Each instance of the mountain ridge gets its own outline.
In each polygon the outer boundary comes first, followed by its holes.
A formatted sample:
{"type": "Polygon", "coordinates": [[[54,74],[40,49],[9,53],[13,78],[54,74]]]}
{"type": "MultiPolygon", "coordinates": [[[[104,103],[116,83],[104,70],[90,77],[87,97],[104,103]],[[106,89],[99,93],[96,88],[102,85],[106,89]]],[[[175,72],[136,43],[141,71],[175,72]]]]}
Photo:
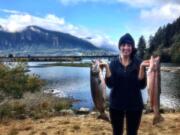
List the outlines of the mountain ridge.
{"type": "Polygon", "coordinates": [[[28,26],[24,29],[20,31],[16,32],[6,32],[0,24],[0,29],[2,29],[0,32],[0,51],[4,53],[4,54],[13,53],[18,54],[23,53],[21,54],[38,52],[39,49],[39,53],[44,53],[43,49],[44,50],[45,50],[48,55],[48,50],[51,50],[51,54],[53,54],[53,50],[55,50],[56,55],[58,51],[64,54],[65,54],[66,50],[69,53],[74,53],[93,52],[99,52],[97,51],[103,52],[104,50],[104,53],[108,51],[98,47],[87,41],[80,38],[74,36],[70,34],[57,31],[49,30],[43,28],[38,26],[32,25],[28,26]]]}

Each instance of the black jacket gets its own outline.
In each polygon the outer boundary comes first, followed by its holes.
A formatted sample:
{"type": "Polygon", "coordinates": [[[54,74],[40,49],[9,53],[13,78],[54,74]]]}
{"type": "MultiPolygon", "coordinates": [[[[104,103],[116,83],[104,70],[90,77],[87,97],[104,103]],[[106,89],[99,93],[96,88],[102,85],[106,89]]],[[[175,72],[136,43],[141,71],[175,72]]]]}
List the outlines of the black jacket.
{"type": "Polygon", "coordinates": [[[111,77],[107,78],[105,78],[106,84],[110,89],[111,87],[110,98],[110,108],[121,110],[136,110],[143,109],[143,102],[141,93],[140,89],[141,89],[145,88],[146,84],[146,76],[143,80],[139,80],[138,77],[139,68],[141,63],[141,60],[140,60],[135,57],[134,57],[131,62],[127,67],[125,70],[124,66],[119,62],[119,58],[117,58],[110,63],[110,69],[112,74],[111,77]]]}

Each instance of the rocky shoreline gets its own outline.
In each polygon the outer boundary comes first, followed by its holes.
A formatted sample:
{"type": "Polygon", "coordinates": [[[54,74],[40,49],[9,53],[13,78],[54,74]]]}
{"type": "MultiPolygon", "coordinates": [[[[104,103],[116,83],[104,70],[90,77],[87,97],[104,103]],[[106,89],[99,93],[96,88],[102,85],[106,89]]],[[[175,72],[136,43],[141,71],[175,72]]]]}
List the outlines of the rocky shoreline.
{"type": "Polygon", "coordinates": [[[180,67],[161,67],[161,71],[169,72],[176,73],[180,73],[180,67]]]}

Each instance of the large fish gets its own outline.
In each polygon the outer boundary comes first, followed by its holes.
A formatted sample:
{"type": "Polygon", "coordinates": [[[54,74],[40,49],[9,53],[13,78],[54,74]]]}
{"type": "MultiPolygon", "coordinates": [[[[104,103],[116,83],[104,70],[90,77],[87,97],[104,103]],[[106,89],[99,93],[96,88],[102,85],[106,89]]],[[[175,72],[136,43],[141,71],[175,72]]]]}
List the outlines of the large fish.
{"type": "Polygon", "coordinates": [[[149,68],[147,72],[147,84],[149,96],[150,104],[150,106],[154,113],[153,123],[154,125],[164,120],[164,119],[161,115],[159,111],[160,107],[160,99],[161,87],[161,83],[160,66],[160,57],[158,57],[154,58],[152,55],[149,61],[149,68]]]}
{"type": "Polygon", "coordinates": [[[96,108],[100,113],[99,117],[98,118],[108,121],[110,121],[109,117],[105,112],[105,108],[106,92],[106,86],[103,75],[102,70],[102,68],[100,68],[99,63],[100,65],[100,61],[99,60],[95,60],[94,62],[93,60],[90,70],[90,77],[91,89],[91,93],[94,104],[96,108]]]}

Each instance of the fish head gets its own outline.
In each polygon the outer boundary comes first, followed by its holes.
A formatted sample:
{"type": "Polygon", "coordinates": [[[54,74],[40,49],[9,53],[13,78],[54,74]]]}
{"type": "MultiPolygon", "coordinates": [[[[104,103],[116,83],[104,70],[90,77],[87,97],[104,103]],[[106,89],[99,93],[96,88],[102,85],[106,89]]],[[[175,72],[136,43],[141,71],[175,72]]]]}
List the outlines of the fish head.
{"type": "Polygon", "coordinates": [[[160,57],[158,55],[155,59],[156,64],[159,64],[160,62],[160,57]]]}
{"type": "Polygon", "coordinates": [[[151,56],[150,61],[149,59],[150,64],[149,68],[152,72],[153,71],[157,70],[160,65],[160,57],[159,56],[155,57],[151,56]]]}
{"type": "Polygon", "coordinates": [[[154,62],[154,57],[152,55],[149,61],[150,65],[149,63],[149,70],[152,71],[154,70],[154,65],[155,67],[154,62]]]}
{"type": "Polygon", "coordinates": [[[94,75],[98,75],[100,71],[100,65],[99,67],[100,62],[97,60],[92,60],[91,69],[92,74],[94,75]]]}
{"type": "Polygon", "coordinates": [[[160,66],[160,57],[158,56],[154,58],[155,69],[156,69],[157,71],[160,66]]]}

